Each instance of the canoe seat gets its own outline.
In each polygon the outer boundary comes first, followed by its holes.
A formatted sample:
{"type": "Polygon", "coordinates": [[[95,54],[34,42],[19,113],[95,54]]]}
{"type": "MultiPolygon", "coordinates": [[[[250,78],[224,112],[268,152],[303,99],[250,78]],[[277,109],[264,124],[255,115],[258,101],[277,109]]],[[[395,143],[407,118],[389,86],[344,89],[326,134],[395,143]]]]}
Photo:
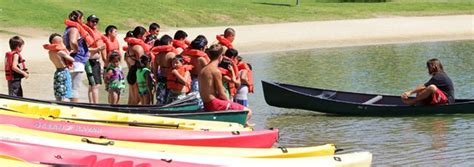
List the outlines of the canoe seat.
{"type": "Polygon", "coordinates": [[[363,103],[364,104],[373,104],[379,101],[384,97],[380,95],[378,95],[370,99],[363,103]]]}
{"type": "Polygon", "coordinates": [[[323,99],[329,99],[335,96],[337,92],[331,91],[321,91],[323,92],[315,97],[317,97],[323,99]]]}

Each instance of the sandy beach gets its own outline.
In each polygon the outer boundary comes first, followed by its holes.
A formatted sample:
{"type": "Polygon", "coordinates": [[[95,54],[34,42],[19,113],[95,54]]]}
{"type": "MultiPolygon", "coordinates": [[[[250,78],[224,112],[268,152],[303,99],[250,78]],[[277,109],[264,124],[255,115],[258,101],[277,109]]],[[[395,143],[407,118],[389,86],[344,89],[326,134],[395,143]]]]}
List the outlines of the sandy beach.
{"type": "MultiPolygon", "coordinates": [[[[215,41],[215,35],[223,33],[224,29],[228,27],[233,27],[237,32],[234,46],[243,54],[292,50],[312,48],[338,47],[349,46],[415,42],[434,41],[465,40],[474,40],[474,15],[456,15],[450,16],[410,17],[400,17],[348,20],[324,21],[255,25],[241,26],[231,26],[200,28],[163,28],[160,35],[166,34],[173,35],[176,30],[180,29],[186,31],[189,35],[189,39],[192,39],[198,35],[203,34],[211,41],[215,41]]],[[[24,38],[26,44],[22,53],[26,60],[27,65],[30,72],[30,78],[23,80],[24,97],[53,100],[52,76],[55,70],[47,55],[47,51],[42,48],[43,44],[47,43],[49,32],[41,32],[24,38]]],[[[9,51],[8,40],[11,35],[7,34],[0,34],[0,51],[3,53],[9,51]]],[[[87,102],[87,86],[84,84],[81,95],[82,102],[87,102]]],[[[7,83],[5,80],[0,83],[0,93],[7,93],[7,83]]],[[[29,29],[18,29],[16,32],[23,34],[30,31],[22,32],[29,29]]],[[[106,23],[102,23],[98,25],[103,29],[106,23]]],[[[3,67],[0,71],[0,75],[4,76],[3,67]]],[[[123,39],[123,33],[118,37],[123,39]]],[[[4,59],[1,59],[1,64],[4,64],[4,59]]],[[[120,30],[120,32],[125,32],[125,30],[120,30]]],[[[125,44],[122,39],[121,44],[125,44]]]]}

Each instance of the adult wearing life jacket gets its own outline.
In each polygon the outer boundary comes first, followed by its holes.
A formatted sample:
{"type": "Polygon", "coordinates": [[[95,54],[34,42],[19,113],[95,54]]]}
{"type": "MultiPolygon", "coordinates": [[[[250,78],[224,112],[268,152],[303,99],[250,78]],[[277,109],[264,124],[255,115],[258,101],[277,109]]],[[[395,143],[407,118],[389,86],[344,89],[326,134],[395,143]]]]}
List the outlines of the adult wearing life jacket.
{"type": "MultiPolygon", "coordinates": [[[[88,95],[89,103],[98,103],[99,97],[99,88],[102,83],[102,75],[101,77],[102,70],[100,61],[101,57],[104,62],[107,61],[105,48],[106,46],[101,38],[96,40],[93,44],[89,46],[90,57],[85,66],[85,70],[89,83],[88,95]]],[[[87,26],[92,29],[92,33],[96,36],[102,37],[102,34],[97,30],[97,25],[99,21],[98,17],[94,15],[90,15],[87,19],[87,26]]]]}
{"type": "Polygon", "coordinates": [[[192,66],[184,64],[184,61],[182,56],[176,56],[173,60],[172,64],[173,70],[168,74],[167,79],[167,87],[170,91],[166,103],[168,104],[176,100],[183,99],[190,90],[191,80],[191,76],[189,72],[189,71],[192,67],[192,66]]]}
{"type": "Polygon", "coordinates": [[[68,62],[74,62],[74,58],[69,55],[69,52],[65,46],[64,47],[62,36],[56,33],[52,33],[49,38],[49,44],[42,45],[44,49],[48,50],[49,58],[57,70],[54,74],[53,81],[54,79],[53,86],[55,99],[58,101],[66,101],[66,99],[70,99],[72,96],[72,84],[71,77],[70,73],[68,69],[68,62]]]}
{"type": "Polygon", "coordinates": [[[172,39],[169,35],[165,35],[160,38],[160,39],[157,46],[155,46],[155,51],[157,51],[157,53],[155,57],[154,65],[152,67],[152,71],[155,75],[157,83],[156,88],[156,100],[157,104],[166,104],[166,99],[168,95],[169,91],[166,86],[167,82],[167,77],[171,71],[172,69],[172,61],[176,54],[171,48],[173,48],[174,49],[172,46],[172,39]],[[157,50],[158,47],[164,49],[162,50],[157,50]],[[167,48],[170,48],[169,50],[163,50],[167,48]]]}
{"type": "Polygon", "coordinates": [[[193,66],[193,69],[190,71],[192,80],[191,85],[191,92],[196,92],[199,90],[198,77],[198,76],[200,72],[210,61],[208,56],[204,51],[208,43],[207,39],[203,36],[198,36],[197,38],[192,41],[190,47],[187,49],[182,53],[183,57],[187,57],[189,58],[189,62],[188,63],[193,66]]]}
{"type": "Polygon", "coordinates": [[[232,42],[234,41],[235,37],[235,30],[232,28],[226,28],[223,35],[217,35],[216,38],[219,44],[223,45],[227,49],[229,49],[234,48],[232,42]]]}
{"type": "Polygon", "coordinates": [[[186,38],[188,37],[188,34],[182,30],[178,30],[175,34],[174,36],[173,43],[173,47],[175,47],[178,51],[178,55],[182,53],[183,51],[187,49],[190,43],[186,38]]]}
{"type": "Polygon", "coordinates": [[[145,33],[145,40],[144,38],[145,43],[151,46],[153,46],[155,42],[156,41],[158,40],[158,36],[160,31],[160,25],[156,23],[152,23],[149,25],[149,29],[148,32],[145,33]]]}
{"type": "MultiPolygon", "coordinates": [[[[86,39],[89,35],[82,33],[80,33],[81,26],[71,26],[71,24],[66,24],[66,29],[63,36],[64,40],[63,41],[66,47],[69,51],[71,56],[74,58],[73,67],[71,71],[72,85],[72,93],[71,102],[78,102],[80,86],[82,81],[82,75],[85,69],[85,65],[88,60],[89,51],[88,46],[86,39]]],[[[69,15],[69,21],[74,22],[78,25],[82,24],[83,14],[80,10],[73,10],[69,15]]]]}
{"type": "Polygon", "coordinates": [[[5,58],[5,69],[4,67],[7,82],[8,84],[8,91],[10,96],[14,96],[23,97],[23,92],[21,84],[22,77],[27,79],[29,76],[25,63],[25,61],[21,55],[20,52],[21,52],[24,45],[24,41],[19,36],[15,36],[11,38],[10,37],[9,43],[10,49],[11,51],[6,53],[5,58]]]}
{"type": "Polygon", "coordinates": [[[139,64],[140,56],[145,55],[148,49],[149,49],[145,43],[144,42],[144,37],[146,30],[146,29],[140,26],[138,26],[133,30],[132,34],[131,32],[132,37],[128,37],[124,39],[128,44],[128,48],[126,52],[126,59],[127,63],[129,66],[129,70],[127,76],[127,81],[129,84],[129,95],[128,104],[139,104],[140,102],[140,97],[138,92],[137,77],[136,72],[138,68],[139,64]]]}
{"type": "MultiPolygon", "coordinates": [[[[235,79],[236,80],[227,80],[228,84],[228,87],[230,95],[231,98],[229,99],[233,100],[233,97],[236,95],[237,91],[241,84],[240,80],[240,76],[238,74],[239,69],[238,71],[236,56],[238,55],[238,51],[232,48],[230,48],[225,52],[225,56],[223,57],[223,61],[227,61],[231,62],[232,72],[234,73],[235,79]]],[[[223,79],[228,79],[226,78],[225,78],[223,79]]]]}

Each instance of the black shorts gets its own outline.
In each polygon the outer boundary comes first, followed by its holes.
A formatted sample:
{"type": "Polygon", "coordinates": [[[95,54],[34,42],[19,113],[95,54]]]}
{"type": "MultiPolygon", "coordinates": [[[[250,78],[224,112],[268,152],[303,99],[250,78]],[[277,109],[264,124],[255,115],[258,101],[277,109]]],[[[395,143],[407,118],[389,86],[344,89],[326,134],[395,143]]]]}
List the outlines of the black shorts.
{"type": "Polygon", "coordinates": [[[89,59],[86,65],[85,69],[86,73],[89,83],[89,85],[93,86],[94,85],[102,84],[101,69],[100,61],[97,59],[89,59]]]}
{"type": "Polygon", "coordinates": [[[131,66],[128,72],[127,77],[127,82],[131,85],[135,84],[137,80],[136,72],[138,68],[137,63],[137,61],[135,64],[131,66]]]}
{"type": "Polygon", "coordinates": [[[23,96],[23,92],[21,84],[21,79],[16,79],[12,80],[9,80],[8,83],[8,92],[10,96],[24,97],[23,96]]]}

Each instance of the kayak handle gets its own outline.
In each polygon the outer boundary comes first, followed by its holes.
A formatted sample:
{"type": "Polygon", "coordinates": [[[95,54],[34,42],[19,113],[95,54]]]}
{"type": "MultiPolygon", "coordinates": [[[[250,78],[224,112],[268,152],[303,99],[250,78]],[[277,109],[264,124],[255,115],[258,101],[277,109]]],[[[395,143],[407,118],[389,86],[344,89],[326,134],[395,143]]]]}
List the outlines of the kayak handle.
{"type": "Polygon", "coordinates": [[[81,141],[89,144],[103,145],[106,146],[110,145],[114,145],[114,141],[102,142],[95,142],[87,138],[82,138],[81,141]]]}

